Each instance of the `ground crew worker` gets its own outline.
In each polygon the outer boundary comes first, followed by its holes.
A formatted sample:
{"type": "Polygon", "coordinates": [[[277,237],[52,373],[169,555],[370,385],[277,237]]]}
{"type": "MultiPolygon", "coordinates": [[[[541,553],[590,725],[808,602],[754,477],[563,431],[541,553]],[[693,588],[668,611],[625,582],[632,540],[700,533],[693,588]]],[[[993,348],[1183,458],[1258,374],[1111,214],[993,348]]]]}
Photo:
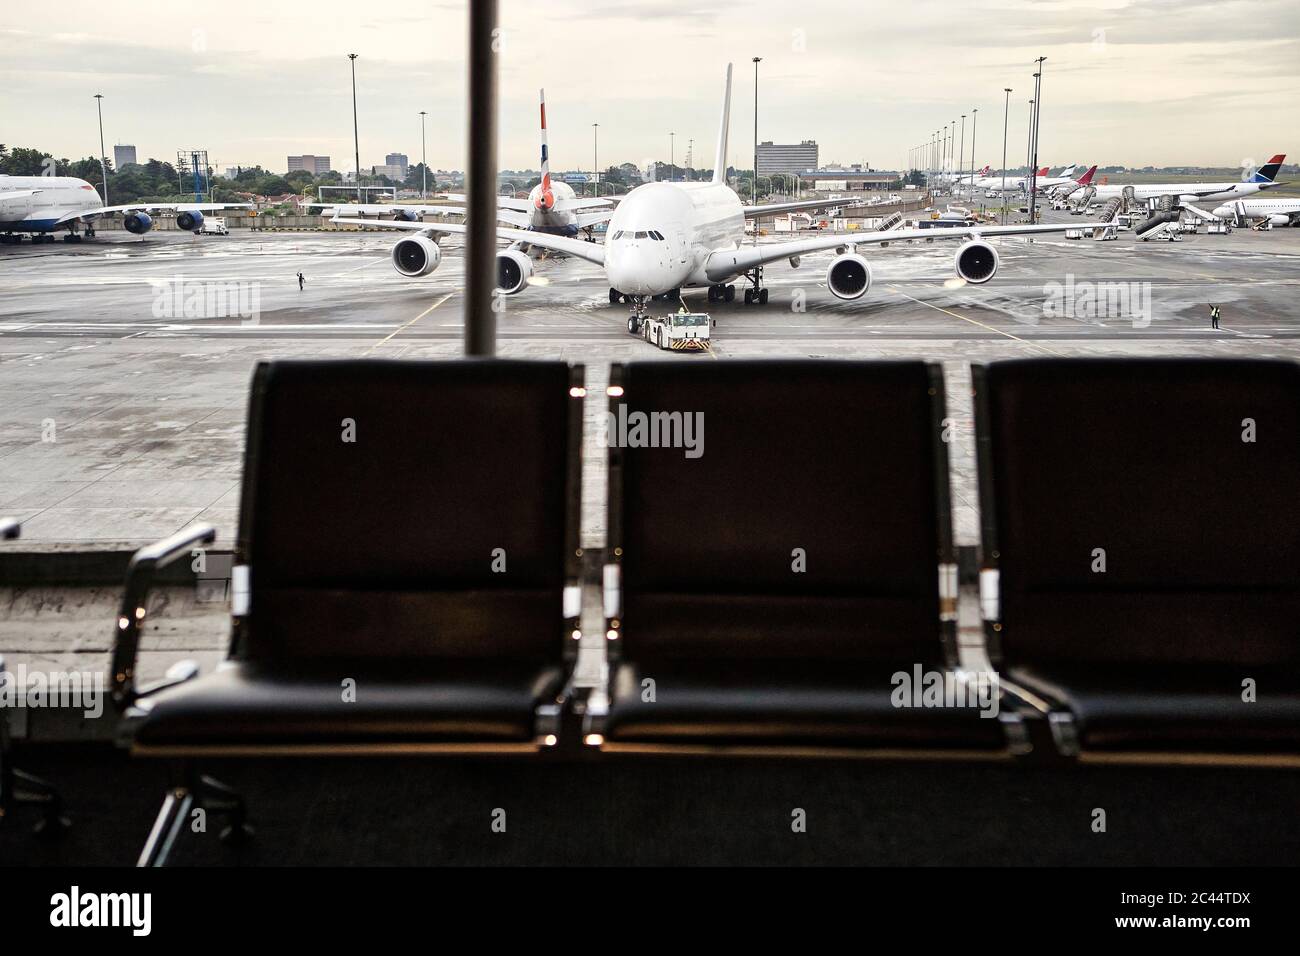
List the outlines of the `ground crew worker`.
{"type": "Polygon", "coordinates": [[[1216,330],[1220,330],[1220,310],[1218,306],[1212,304],[1210,307],[1210,312],[1212,329],[1216,330]]]}
{"type": "Polygon", "coordinates": [[[304,288],[305,284],[305,278],[302,272],[297,272],[297,278],[300,290],[301,292],[304,288]]]}

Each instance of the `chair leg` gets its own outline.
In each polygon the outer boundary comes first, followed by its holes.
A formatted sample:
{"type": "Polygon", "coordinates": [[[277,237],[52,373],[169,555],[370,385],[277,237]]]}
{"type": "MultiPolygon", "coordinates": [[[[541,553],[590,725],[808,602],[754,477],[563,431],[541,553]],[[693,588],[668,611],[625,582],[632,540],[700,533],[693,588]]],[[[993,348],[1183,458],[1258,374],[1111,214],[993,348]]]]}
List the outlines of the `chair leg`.
{"type": "Polygon", "coordinates": [[[167,793],[149,836],[137,862],[137,867],[160,867],[164,866],[174,843],[189,815],[194,799],[193,791],[188,786],[180,785],[170,789],[167,793]]]}
{"type": "Polygon", "coordinates": [[[33,831],[36,835],[49,839],[57,839],[71,826],[71,822],[63,813],[64,804],[60,794],[54,786],[43,779],[14,768],[11,772],[13,776],[13,786],[12,795],[15,803],[39,806],[42,810],[42,818],[35,826],[33,831]]]}
{"type": "Polygon", "coordinates": [[[204,808],[224,815],[228,823],[219,836],[222,842],[231,845],[240,845],[253,837],[254,831],[247,821],[247,811],[245,802],[241,795],[227,785],[209,775],[201,775],[198,782],[199,801],[204,808]]]}

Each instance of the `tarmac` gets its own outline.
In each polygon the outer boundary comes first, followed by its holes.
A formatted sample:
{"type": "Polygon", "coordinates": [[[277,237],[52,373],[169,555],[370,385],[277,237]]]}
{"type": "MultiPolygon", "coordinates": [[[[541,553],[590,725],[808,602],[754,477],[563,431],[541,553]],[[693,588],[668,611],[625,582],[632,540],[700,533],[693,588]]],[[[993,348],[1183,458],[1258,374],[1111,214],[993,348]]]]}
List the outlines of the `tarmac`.
{"type": "MultiPolygon", "coordinates": [[[[394,235],[376,232],[314,232],[196,237],[185,234],[101,234],[95,241],[0,247],[0,512],[24,521],[22,540],[0,543],[2,553],[126,552],[199,521],[216,525],[220,549],[234,539],[249,379],[256,361],[277,358],[454,358],[462,353],[463,296],[460,239],[447,239],[441,268],[423,279],[399,278],[388,260],[394,235]]],[[[824,274],[832,253],[805,256],[797,269],[783,262],[766,270],[769,305],[707,304],[702,290],[685,294],[686,304],[714,315],[713,348],[704,354],[662,352],[626,332],[627,305],[610,305],[602,271],[568,258],[539,261],[526,292],[504,300],[498,319],[498,354],[516,358],[558,358],[587,367],[582,545],[596,552],[604,545],[604,389],[611,361],[708,361],[760,357],[921,358],[944,363],[955,430],[952,453],[955,532],[959,545],[974,545],[979,537],[969,365],[1017,357],[1101,355],[1190,355],[1300,358],[1300,229],[1140,243],[1129,232],[1110,242],[1056,238],[995,240],[1002,259],[999,274],[983,287],[953,281],[954,241],[916,242],[864,249],[875,276],[870,292],[857,301],[838,301],[825,289],[824,274]],[[1209,304],[1221,306],[1221,329],[1210,328],[1209,304]]],[[[0,622],[0,653],[43,668],[106,652],[119,585],[102,580],[71,591],[54,586],[10,588],[0,622]]],[[[155,621],[145,679],[184,657],[215,662],[224,646],[227,609],[177,587],[164,595],[187,620],[155,621]]],[[[963,640],[978,644],[978,621],[966,614],[963,640]]],[[[1083,224],[1072,216],[1048,213],[1045,220],[1083,224]]]]}

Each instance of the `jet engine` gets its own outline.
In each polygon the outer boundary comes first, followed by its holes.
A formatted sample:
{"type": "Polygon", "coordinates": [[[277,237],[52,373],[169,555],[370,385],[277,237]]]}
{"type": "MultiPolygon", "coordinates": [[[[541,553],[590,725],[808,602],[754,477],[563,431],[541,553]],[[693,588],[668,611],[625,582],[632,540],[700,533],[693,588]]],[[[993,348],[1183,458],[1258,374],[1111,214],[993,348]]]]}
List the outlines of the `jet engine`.
{"type": "Polygon", "coordinates": [[[152,218],[146,213],[141,211],[128,213],[123,220],[124,228],[130,233],[136,235],[143,235],[152,229],[153,222],[152,218]]]}
{"type": "Polygon", "coordinates": [[[180,211],[176,218],[176,225],[179,230],[190,232],[197,232],[202,226],[204,221],[204,217],[201,211],[195,210],[180,211]]]}
{"type": "Polygon", "coordinates": [[[982,284],[993,278],[999,268],[1000,260],[994,247],[987,243],[979,240],[972,240],[961,246],[954,255],[954,266],[957,276],[970,284],[982,284]]]}
{"type": "Polygon", "coordinates": [[[497,291],[505,295],[514,295],[522,291],[532,276],[532,262],[526,254],[514,249],[507,249],[498,253],[496,258],[497,270],[497,291]]]}
{"type": "Polygon", "coordinates": [[[401,239],[393,246],[392,253],[393,265],[398,273],[407,277],[421,277],[434,271],[440,263],[441,254],[439,245],[427,236],[419,235],[401,239]]]}
{"type": "Polygon", "coordinates": [[[860,298],[869,290],[872,280],[872,272],[869,264],[865,258],[855,253],[847,253],[836,257],[827,268],[826,283],[830,292],[839,299],[850,300],[860,298]]]}

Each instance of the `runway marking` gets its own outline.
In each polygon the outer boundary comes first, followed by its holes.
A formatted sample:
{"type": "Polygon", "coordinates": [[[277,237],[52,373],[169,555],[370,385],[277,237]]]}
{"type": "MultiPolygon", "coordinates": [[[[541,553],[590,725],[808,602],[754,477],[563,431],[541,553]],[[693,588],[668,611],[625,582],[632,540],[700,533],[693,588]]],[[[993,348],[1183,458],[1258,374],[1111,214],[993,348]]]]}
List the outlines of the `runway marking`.
{"type": "Polygon", "coordinates": [[[1007,337],[1033,348],[1036,348],[1058,357],[1065,357],[1064,354],[1029,341],[1004,330],[998,329],[978,321],[916,298],[902,292],[891,285],[889,290],[914,302],[945,314],[962,320],[987,330],[1007,337]]]}
{"type": "Polygon", "coordinates": [[[408,328],[433,311],[453,296],[455,294],[449,292],[430,306],[424,311],[408,322],[395,330],[383,339],[373,345],[363,353],[367,355],[375,349],[389,341],[401,332],[408,328]]]}

